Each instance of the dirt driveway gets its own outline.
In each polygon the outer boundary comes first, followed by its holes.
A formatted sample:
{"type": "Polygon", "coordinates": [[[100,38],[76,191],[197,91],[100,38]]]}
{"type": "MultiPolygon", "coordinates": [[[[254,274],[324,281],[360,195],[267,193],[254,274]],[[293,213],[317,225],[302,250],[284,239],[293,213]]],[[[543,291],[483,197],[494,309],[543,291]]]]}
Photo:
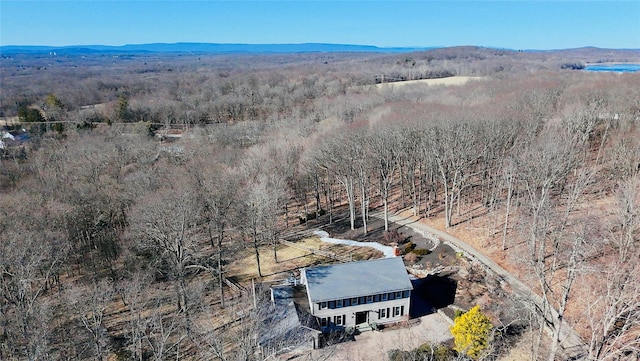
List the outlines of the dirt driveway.
{"type": "Polygon", "coordinates": [[[314,351],[313,359],[344,361],[360,361],[383,360],[388,359],[388,350],[397,349],[409,351],[425,343],[443,343],[452,338],[449,328],[449,323],[439,314],[435,313],[420,317],[418,322],[407,327],[365,332],[356,336],[355,341],[343,343],[314,351]]]}

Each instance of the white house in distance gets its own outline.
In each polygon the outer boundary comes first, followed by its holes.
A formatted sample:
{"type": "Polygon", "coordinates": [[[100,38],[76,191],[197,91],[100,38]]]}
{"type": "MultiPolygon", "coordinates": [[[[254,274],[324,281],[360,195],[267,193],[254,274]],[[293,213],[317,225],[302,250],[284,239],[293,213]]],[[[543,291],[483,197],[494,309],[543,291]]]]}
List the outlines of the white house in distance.
{"type": "Polygon", "coordinates": [[[310,311],[317,319],[322,331],[327,331],[349,327],[358,328],[397,322],[408,319],[411,291],[413,287],[401,257],[394,257],[364,261],[311,267],[302,269],[301,274],[301,283],[306,285],[310,311]]]}

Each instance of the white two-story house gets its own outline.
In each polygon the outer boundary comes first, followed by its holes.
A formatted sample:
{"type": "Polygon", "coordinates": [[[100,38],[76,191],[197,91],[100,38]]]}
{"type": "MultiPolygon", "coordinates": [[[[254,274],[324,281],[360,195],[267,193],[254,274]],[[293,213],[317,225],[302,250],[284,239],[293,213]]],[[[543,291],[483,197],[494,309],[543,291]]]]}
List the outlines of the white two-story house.
{"type": "Polygon", "coordinates": [[[413,288],[402,259],[397,257],[304,268],[301,273],[301,283],[306,285],[309,304],[311,314],[316,317],[323,332],[348,327],[359,327],[366,325],[392,323],[408,319],[410,303],[410,295],[413,288]]]}

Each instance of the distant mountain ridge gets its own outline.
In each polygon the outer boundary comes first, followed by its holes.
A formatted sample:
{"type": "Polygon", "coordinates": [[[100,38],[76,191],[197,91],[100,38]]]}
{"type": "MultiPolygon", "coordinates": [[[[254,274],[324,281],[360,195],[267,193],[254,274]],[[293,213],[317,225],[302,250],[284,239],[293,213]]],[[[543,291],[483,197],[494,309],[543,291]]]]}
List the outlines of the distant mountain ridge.
{"type": "Polygon", "coordinates": [[[63,54],[102,53],[230,53],[292,53],[315,52],[360,52],[383,53],[398,53],[428,50],[436,47],[380,47],[367,45],[313,43],[289,44],[240,44],[218,43],[191,43],[182,42],[178,43],[165,43],[131,44],[120,46],[91,45],[55,46],[26,46],[16,45],[0,47],[0,54],[19,54],[48,53],[53,52],[63,54]]]}

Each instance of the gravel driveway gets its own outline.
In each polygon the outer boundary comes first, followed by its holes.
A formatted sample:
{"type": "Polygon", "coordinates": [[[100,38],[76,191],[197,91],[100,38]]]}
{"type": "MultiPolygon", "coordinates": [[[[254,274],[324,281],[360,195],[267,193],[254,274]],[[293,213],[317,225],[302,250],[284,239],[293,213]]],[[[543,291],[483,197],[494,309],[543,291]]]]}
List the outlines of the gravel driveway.
{"type": "Polygon", "coordinates": [[[359,361],[388,360],[388,351],[393,349],[410,350],[428,342],[433,343],[442,343],[452,338],[449,328],[449,324],[440,314],[434,313],[419,318],[420,322],[413,324],[416,320],[412,320],[412,326],[385,330],[365,332],[356,336],[354,342],[346,342],[314,351],[313,360],[359,361]]]}

